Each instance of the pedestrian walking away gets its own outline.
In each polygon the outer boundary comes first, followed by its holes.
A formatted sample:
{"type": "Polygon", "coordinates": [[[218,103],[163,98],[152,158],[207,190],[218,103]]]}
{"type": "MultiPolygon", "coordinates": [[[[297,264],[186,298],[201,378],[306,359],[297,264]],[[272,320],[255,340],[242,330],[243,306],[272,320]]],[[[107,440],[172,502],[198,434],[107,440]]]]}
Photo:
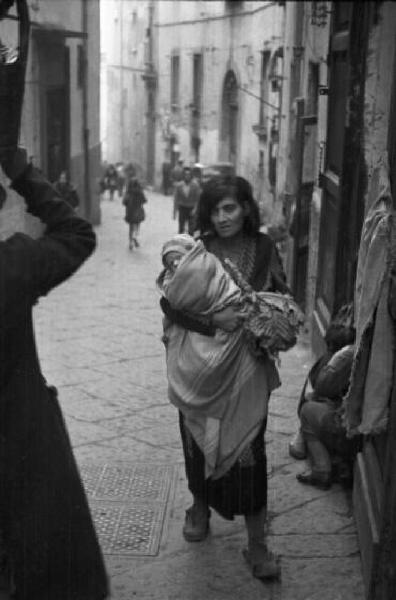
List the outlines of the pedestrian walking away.
{"type": "Polygon", "coordinates": [[[123,204],[125,207],[125,220],[129,226],[128,238],[129,242],[129,249],[132,250],[140,246],[138,238],[141,223],[145,218],[145,211],[143,206],[147,201],[144,191],[139,181],[136,176],[135,171],[132,165],[128,165],[126,169],[126,183],[125,194],[123,200],[123,204]]]}
{"type": "Polygon", "coordinates": [[[28,211],[40,219],[47,226],[44,235],[36,240],[18,232],[0,244],[1,279],[0,300],[0,326],[2,331],[0,385],[0,465],[1,475],[0,498],[0,531],[14,586],[13,597],[17,600],[68,600],[72,599],[99,600],[108,596],[108,587],[104,564],[87,501],[54,387],[48,385],[41,372],[32,326],[32,308],[39,299],[74,273],[95,249],[95,235],[90,225],[76,215],[73,209],[57,195],[52,185],[31,165],[27,165],[25,153],[18,151],[3,159],[2,166],[14,189],[25,199],[28,211]]]}
{"type": "Polygon", "coordinates": [[[66,171],[61,171],[59,178],[54,185],[56,191],[60,197],[68,203],[72,208],[77,209],[80,203],[80,200],[76,189],[74,185],[70,181],[68,175],[66,171]]]}
{"type": "Polygon", "coordinates": [[[195,228],[195,214],[199,199],[201,189],[197,181],[192,178],[192,172],[189,167],[185,167],[183,173],[183,180],[175,184],[174,199],[174,219],[178,213],[178,232],[183,234],[187,225],[189,235],[193,235],[195,228]]]}
{"type": "Polygon", "coordinates": [[[259,232],[259,215],[250,184],[243,178],[237,176],[232,183],[219,180],[205,184],[200,198],[197,223],[201,236],[197,244],[187,235],[176,236],[165,244],[163,250],[164,270],[157,281],[162,291],[161,306],[164,313],[164,341],[166,346],[169,400],[179,408],[179,421],[188,485],[194,502],[186,512],[183,534],[187,541],[201,541],[208,535],[211,507],[226,519],[232,520],[235,515],[244,515],[248,542],[244,555],[253,575],[261,579],[280,577],[279,558],[268,549],[265,536],[265,526],[267,514],[267,469],[264,437],[270,392],[281,384],[271,352],[262,349],[256,355],[245,334],[249,317],[241,300],[241,290],[226,270],[230,264],[247,279],[246,287],[252,291],[280,292],[279,296],[289,293],[280,259],[273,241],[266,235],[259,232]]]}

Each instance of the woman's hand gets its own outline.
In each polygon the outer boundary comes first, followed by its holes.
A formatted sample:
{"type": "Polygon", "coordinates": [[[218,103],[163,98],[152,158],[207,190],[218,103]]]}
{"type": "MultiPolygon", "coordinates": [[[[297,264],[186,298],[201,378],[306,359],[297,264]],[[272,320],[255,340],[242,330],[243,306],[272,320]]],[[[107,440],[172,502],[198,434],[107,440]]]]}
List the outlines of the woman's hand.
{"type": "Polygon", "coordinates": [[[214,313],[212,320],[213,325],[228,332],[231,332],[237,329],[241,324],[244,318],[242,314],[234,307],[229,306],[221,311],[214,313]]]}

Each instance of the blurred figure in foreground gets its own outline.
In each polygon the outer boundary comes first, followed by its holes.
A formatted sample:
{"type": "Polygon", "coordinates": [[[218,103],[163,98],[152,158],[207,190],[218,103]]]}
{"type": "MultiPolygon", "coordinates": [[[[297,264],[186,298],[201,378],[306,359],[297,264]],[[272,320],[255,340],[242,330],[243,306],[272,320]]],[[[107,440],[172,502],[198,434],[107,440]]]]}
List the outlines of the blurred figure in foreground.
{"type": "Polygon", "coordinates": [[[0,324],[2,340],[0,348],[0,466],[1,475],[0,496],[0,530],[11,573],[13,597],[19,600],[103,600],[109,593],[104,564],[87,501],[57,397],[56,388],[48,386],[40,368],[32,324],[32,309],[39,299],[74,273],[95,249],[95,235],[90,225],[78,216],[66,202],[57,197],[53,187],[32,165],[27,165],[25,153],[18,151],[3,158],[2,167],[17,193],[25,199],[28,211],[40,219],[47,227],[43,236],[36,240],[22,233],[16,233],[0,244],[1,281],[0,288],[0,324]]]}
{"type": "Polygon", "coordinates": [[[147,202],[143,189],[136,175],[133,165],[128,165],[126,169],[126,183],[125,194],[123,200],[123,204],[126,210],[125,215],[125,220],[129,226],[129,248],[131,251],[135,247],[139,247],[138,236],[140,228],[140,224],[145,218],[145,213],[143,205],[147,202]]]}
{"type": "Polygon", "coordinates": [[[66,171],[61,171],[59,178],[54,185],[56,191],[61,198],[67,202],[70,206],[76,210],[80,204],[80,200],[76,189],[69,179],[66,171]]]}

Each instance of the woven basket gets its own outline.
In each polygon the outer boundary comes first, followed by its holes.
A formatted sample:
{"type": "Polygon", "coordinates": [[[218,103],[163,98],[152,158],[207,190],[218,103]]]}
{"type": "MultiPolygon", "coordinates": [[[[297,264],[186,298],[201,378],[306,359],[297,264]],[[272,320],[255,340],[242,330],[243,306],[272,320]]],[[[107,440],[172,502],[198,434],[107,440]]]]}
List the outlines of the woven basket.
{"type": "Polygon", "coordinates": [[[0,64],[0,160],[11,152],[14,151],[18,144],[24,93],[26,65],[28,56],[29,34],[30,26],[28,8],[25,0],[17,0],[16,4],[17,8],[19,24],[19,47],[18,58],[15,62],[7,64],[0,64]]]}

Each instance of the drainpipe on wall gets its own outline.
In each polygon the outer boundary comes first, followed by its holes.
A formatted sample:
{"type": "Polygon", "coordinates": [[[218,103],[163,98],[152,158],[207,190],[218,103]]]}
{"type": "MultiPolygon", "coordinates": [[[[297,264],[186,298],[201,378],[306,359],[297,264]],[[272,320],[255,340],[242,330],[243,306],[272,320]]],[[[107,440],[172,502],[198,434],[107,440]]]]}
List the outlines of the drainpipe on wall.
{"type": "Polygon", "coordinates": [[[88,53],[88,4],[87,0],[82,0],[82,21],[83,43],[83,66],[82,89],[82,133],[84,164],[84,185],[85,207],[85,215],[88,220],[91,220],[91,210],[92,206],[91,199],[90,170],[89,142],[90,132],[88,125],[88,80],[87,76],[88,70],[88,63],[87,59],[88,53]]]}
{"type": "Polygon", "coordinates": [[[118,161],[119,160],[123,161],[125,159],[124,154],[124,88],[124,68],[123,55],[124,47],[123,49],[124,41],[123,18],[123,0],[120,0],[120,6],[119,4],[120,14],[120,70],[120,148],[118,161]]]}
{"type": "Polygon", "coordinates": [[[155,110],[156,106],[156,95],[157,77],[154,65],[154,43],[153,39],[154,29],[153,25],[154,15],[154,2],[151,0],[148,7],[149,15],[148,13],[149,20],[146,37],[147,37],[147,53],[145,63],[145,72],[142,76],[145,83],[147,94],[147,110],[146,114],[147,122],[146,161],[146,177],[149,184],[154,185],[155,171],[155,138],[156,116],[155,110]]]}

